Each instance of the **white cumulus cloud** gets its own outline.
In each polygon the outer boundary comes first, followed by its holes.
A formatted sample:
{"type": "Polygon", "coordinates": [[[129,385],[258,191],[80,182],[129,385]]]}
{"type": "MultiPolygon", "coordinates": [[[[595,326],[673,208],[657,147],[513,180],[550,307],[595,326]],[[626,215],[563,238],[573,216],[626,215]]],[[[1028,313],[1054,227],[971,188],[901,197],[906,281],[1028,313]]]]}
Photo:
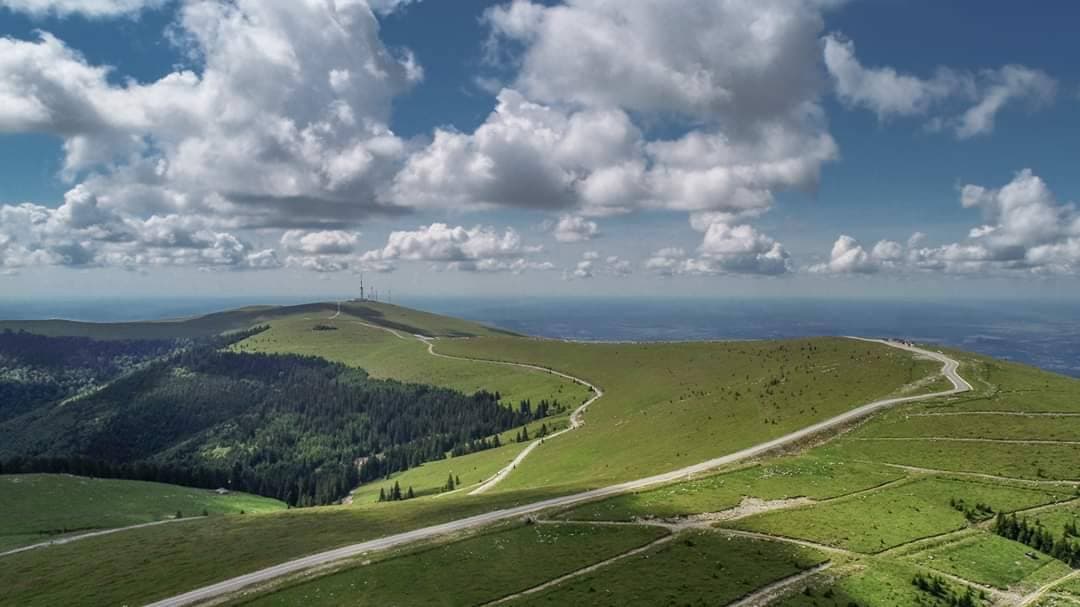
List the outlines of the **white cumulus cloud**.
{"type": "Polygon", "coordinates": [[[587,241],[592,239],[599,234],[599,227],[597,223],[579,216],[569,215],[562,215],[554,224],[551,229],[553,236],[557,241],[565,243],[571,243],[587,241]]]}
{"type": "Polygon", "coordinates": [[[855,57],[855,44],[834,34],[824,37],[824,59],[838,98],[850,107],[862,107],[874,112],[881,120],[893,116],[920,116],[935,112],[948,112],[958,103],[968,105],[967,109],[952,115],[938,115],[928,124],[932,128],[950,128],[958,138],[964,139],[994,131],[996,115],[1007,105],[1021,102],[1036,108],[1052,103],[1057,87],[1056,81],[1042,71],[1020,65],[1011,65],[974,72],[940,68],[929,79],[901,73],[890,67],[866,67],[855,57]]]}
{"type": "Polygon", "coordinates": [[[653,254],[645,263],[646,269],[665,275],[714,275],[721,274],[780,275],[792,271],[790,256],[782,244],[748,225],[732,225],[720,220],[703,227],[705,234],[697,255],[691,255],[685,249],[674,247],[664,248],[653,254]]]}
{"type": "Polygon", "coordinates": [[[359,242],[360,234],[339,230],[306,231],[298,230],[289,230],[284,233],[281,239],[282,246],[288,251],[311,255],[342,255],[354,252],[359,242]]]}
{"type": "Polygon", "coordinates": [[[967,184],[960,191],[960,203],[966,208],[981,210],[983,223],[969,230],[966,240],[935,246],[927,245],[925,235],[917,232],[904,245],[893,241],[881,241],[868,252],[853,238],[842,235],[835,243],[828,262],[809,267],[812,272],[837,273],[871,273],[881,271],[937,271],[974,274],[1028,273],[1043,274],[1077,274],[1080,270],[1080,213],[1073,203],[1060,203],[1045,182],[1027,168],[1016,174],[1010,182],[999,189],[967,184]]]}
{"type": "Polygon", "coordinates": [[[517,231],[510,227],[501,233],[491,227],[479,226],[468,228],[440,223],[434,223],[417,229],[395,231],[390,234],[384,247],[369,251],[362,256],[362,260],[369,263],[392,263],[397,261],[436,262],[446,269],[465,271],[500,272],[505,271],[519,273],[528,270],[549,270],[555,267],[549,262],[536,261],[530,258],[543,250],[540,246],[526,246],[517,231]]]}
{"type": "Polygon", "coordinates": [[[35,40],[0,39],[0,130],[7,132],[44,132],[64,139],[65,173],[91,191],[102,205],[126,214],[194,213],[239,227],[301,227],[347,224],[387,206],[378,199],[406,154],[405,145],[388,127],[391,100],[421,78],[422,72],[408,52],[392,53],[380,43],[376,18],[365,2],[352,0],[278,2],[208,0],[182,3],[178,19],[179,38],[202,67],[198,70],[177,70],[153,82],[113,81],[110,67],[91,64],[57,38],[45,33],[35,40]]]}
{"type": "Polygon", "coordinates": [[[427,148],[412,157],[395,180],[394,199],[399,204],[515,207],[563,211],[566,215],[594,217],[645,209],[721,213],[749,218],[770,209],[775,190],[815,189],[821,166],[837,157],[836,145],[826,130],[819,99],[823,82],[817,53],[824,3],[765,0],[753,3],[694,0],[673,6],[661,0],[626,2],[579,0],[552,6],[517,0],[490,9],[486,14],[494,56],[509,56],[518,72],[498,94],[495,109],[481,126],[469,134],[447,129],[437,131],[427,148]],[[638,124],[639,120],[666,122],[677,126],[674,136],[650,140],[638,124]]]}
{"type": "Polygon", "coordinates": [[[49,15],[66,16],[76,14],[93,18],[117,17],[123,15],[131,15],[146,9],[153,9],[163,7],[169,0],[0,0],[0,7],[38,17],[49,15]]]}
{"type": "Polygon", "coordinates": [[[574,267],[563,272],[563,280],[580,280],[589,279],[599,275],[617,277],[623,277],[632,274],[632,264],[627,260],[615,255],[603,256],[597,251],[586,251],[574,267]]]}

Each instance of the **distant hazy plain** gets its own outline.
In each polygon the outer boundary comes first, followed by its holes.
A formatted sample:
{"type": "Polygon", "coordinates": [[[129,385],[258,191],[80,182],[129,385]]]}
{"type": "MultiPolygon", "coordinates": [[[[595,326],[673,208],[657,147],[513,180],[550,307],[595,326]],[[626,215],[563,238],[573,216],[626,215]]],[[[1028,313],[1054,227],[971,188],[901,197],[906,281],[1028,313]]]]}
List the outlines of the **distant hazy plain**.
{"type": "MultiPolygon", "coordinates": [[[[783,338],[816,335],[849,335],[903,337],[924,342],[937,342],[1010,360],[1033,364],[1052,371],[1080,377],[1080,307],[1073,303],[1005,301],[987,302],[941,302],[874,300],[784,299],[709,299],[571,298],[556,299],[426,298],[409,297],[394,302],[483,322],[522,333],[560,339],[658,341],[783,338]]],[[[106,321],[159,319],[195,315],[252,304],[288,304],[335,298],[310,296],[300,297],[80,300],[0,299],[0,319],[64,318],[77,320],[106,321]]]]}

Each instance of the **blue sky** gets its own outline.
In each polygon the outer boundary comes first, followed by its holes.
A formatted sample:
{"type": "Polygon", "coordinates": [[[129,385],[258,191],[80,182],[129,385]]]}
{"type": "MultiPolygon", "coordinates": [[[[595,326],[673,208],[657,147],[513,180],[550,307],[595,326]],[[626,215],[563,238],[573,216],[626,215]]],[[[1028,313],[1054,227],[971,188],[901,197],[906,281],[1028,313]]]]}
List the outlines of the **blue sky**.
{"type": "Polygon", "coordinates": [[[1080,214],[1076,210],[1080,87],[1073,25],[1080,10],[1068,1],[1040,3],[1038,12],[1015,2],[770,0],[613,3],[601,0],[550,2],[344,0],[279,3],[248,0],[0,0],[0,296],[352,292],[361,272],[380,283],[414,295],[465,294],[905,295],[1038,296],[1069,299],[1080,295],[1080,214]]]}

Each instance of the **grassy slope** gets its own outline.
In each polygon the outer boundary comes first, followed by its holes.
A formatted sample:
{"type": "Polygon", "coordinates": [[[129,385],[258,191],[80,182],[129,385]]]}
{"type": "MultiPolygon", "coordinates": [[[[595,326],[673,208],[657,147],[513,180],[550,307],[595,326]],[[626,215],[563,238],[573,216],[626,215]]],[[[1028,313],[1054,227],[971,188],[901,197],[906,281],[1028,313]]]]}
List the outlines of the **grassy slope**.
{"type": "Polygon", "coordinates": [[[907,441],[860,440],[878,437],[987,438],[1022,440],[1077,440],[1078,418],[1058,417],[1027,417],[977,415],[910,417],[910,413],[938,413],[988,411],[1080,413],[1080,381],[1020,365],[969,355],[961,355],[971,362],[964,369],[965,376],[973,380],[979,391],[969,396],[915,406],[887,413],[826,449],[834,457],[877,461],[953,471],[972,472],[1037,480],[1044,479],[1079,480],[1080,472],[1073,463],[1080,460],[1080,445],[1058,444],[1023,444],[917,440],[907,441]]]}
{"type": "Polygon", "coordinates": [[[199,515],[204,511],[214,514],[237,514],[242,511],[251,515],[285,509],[285,505],[277,500],[239,493],[221,496],[211,491],[150,482],[95,479],[63,475],[34,474],[0,476],[0,510],[4,515],[0,520],[0,550],[45,540],[69,533],[127,526],[173,518],[178,511],[187,516],[199,515]]]}
{"type": "Polygon", "coordinates": [[[977,582],[1004,589],[1017,584],[1045,568],[1049,577],[1057,577],[1070,572],[1068,566],[1026,546],[989,533],[982,533],[968,539],[914,555],[910,560],[930,568],[977,582]]]}
{"type": "Polygon", "coordinates": [[[879,423],[863,432],[851,436],[861,437],[944,437],[1022,440],[1051,440],[1076,441],[1080,435],[1080,417],[1059,417],[1045,416],[1029,417],[988,414],[940,415],[912,416],[901,413],[893,416],[888,423],[879,423]]]}
{"type": "Polygon", "coordinates": [[[343,506],[297,509],[254,516],[223,516],[139,529],[5,557],[0,572],[0,605],[18,605],[22,607],[89,604],[98,605],[138,604],[153,601],[312,553],[469,516],[496,508],[534,502],[553,495],[541,491],[523,494],[450,499],[422,499],[357,508],[343,506]]]}
{"type": "Polygon", "coordinates": [[[778,342],[688,343],[676,344],[586,344],[502,337],[437,342],[437,351],[456,355],[532,363],[577,374],[605,389],[605,396],[590,407],[585,427],[540,447],[502,487],[508,489],[541,486],[598,486],[686,466],[779,436],[897,391],[901,387],[940,370],[937,363],[915,360],[908,354],[885,346],[832,338],[778,342]]]}
{"type": "MultiPolygon", "coordinates": [[[[890,606],[946,607],[946,603],[919,591],[910,583],[919,569],[908,564],[888,561],[875,561],[841,577],[835,583],[812,586],[809,593],[795,593],[775,603],[776,607],[849,607],[853,605],[871,607],[890,606]]],[[[963,587],[956,584],[944,582],[954,594],[963,587]]]]}
{"type": "MultiPolygon", "coordinates": [[[[325,312],[321,314],[297,314],[270,320],[270,329],[235,345],[235,349],[248,352],[291,353],[318,356],[362,368],[376,378],[387,378],[447,387],[471,394],[481,389],[500,393],[506,401],[514,404],[523,399],[531,399],[535,405],[540,399],[555,400],[574,408],[590,395],[587,389],[561,377],[534,370],[439,358],[430,355],[425,344],[408,333],[400,332],[401,338],[387,331],[371,327],[369,321],[344,313],[332,321],[325,312]],[[313,331],[315,325],[335,326],[335,331],[313,331]]],[[[450,323],[444,331],[461,331],[461,327],[450,323]]],[[[436,331],[429,322],[419,323],[431,331],[436,331]]],[[[390,324],[402,324],[405,319],[398,318],[390,324]]],[[[346,311],[355,309],[347,306],[346,311]]]]}
{"type": "Polygon", "coordinates": [[[350,569],[239,604],[260,606],[293,605],[340,605],[344,603],[366,605],[476,605],[532,587],[551,579],[646,544],[665,535],[665,529],[644,527],[599,528],[576,525],[532,525],[487,534],[350,569]]]}
{"type": "Polygon", "coordinates": [[[513,336],[511,332],[452,317],[445,316],[414,309],[377,302],[347,302],[341,305],[342,313],[358,317],[377,325],[400,329],[406,333],[417,334],[433,337],[467,337],[504,335],[513,336]]]}
{"type": "MultiPolygon", "coordinates": [[[[453,474],[460,480],[465,492],[491,477],[514,459],[529,443],[515,443],[514,436],[518,430],[514,429],[501,434],[502,447],[465,455],[427,462],[418,467],[394,474],[387,480],[375,481],[362,485],[353,492],[355,506],[377,502],[380,488],[389,488],[397,481],[403,489],[412,487],[418,496],[434,496],[442,492],[449,474],[453,474]]],[[[527,426],[531,437],[535,436],[542,424],[546,424],[552,431],[564,428],[568,423],[564,417],[532,422],[527,426]]],[[[437,499],[457,499],[448,494],[437,499]]]]}
{"type": "Polygon", "coordinates": [[[1055,590],[1060,590],[1080,598],[1080,577],[1076,577],[1068,581],[1055,590]]]}
{"type": "Polygon", "coordinates": [[[796,510],[767,513],[741,520],[733,525],[739,528],[778,535],[806,539],[863,553],[874,553],[915,540],[962,529],[969,523],[962,513],[951,507],[950,500],[956,498],[971,504],[980,503],[988,504],[996,511],[1009,512],[1066,499],[1066,494],[999,486],[986,483],[941,479],[925,479],[822,504],[796,510]]]}
{"type": "Polygon", "coordinates": [[[646,554],[631,557],[600,570],[566,582],[549,590],[511,602],[512,605],[593,605],[597,606],[652,605],[724,605],[768,583],[797,573],[823,561],[824,557],[815,551],[767,542],[738,538],[729,538],[706,532],[687,534],[646,554]]]}
{"type": "Polygon", "coordinates": [[[770,500],[805,497],[817,500],[835,497],[876,486],[905,477],[903,472],[892,468],[811,456],[801,456],[779,459],[732,472],[643,492],[619,496],[580,507],[564,514],[568,519],[626,521],[640,517],[672,517],[721,511],[738,505],[744,496],[770,500]]]}
{"type": "MultiPolygon", "coordinates": [[[[367,483],[353,491],[353,504],[362,505],[376,502],[381,488],[391,488],[396,481],[404,490],[411,486],[418,496],[438,495],[451,473],[459,478],[466,491],[492,476],[511,461],[520,451],[526,447],[528,443],[511,443],[501,447],[457,457],[427,462],[418,467],[391,475],[389,479],[367,483]]],[[[437,499],[446,499],[451,496],[444,496],[437,499]]]]}
{"type": "MultiPolygon", "coordinates": [[[[1069,523],[1080,526],[1080,502],[1074,501],[1067,504],[1063,504],[1059,506],[1039,511],[1037,514],[1029,515],[1029,518],[1037,519],[1040,524],[1048,529],[1055,538],[1060,538],[1064,533],[1066,524],[1069,523]]],[[[1077,542],[1077,537],[1072,539],[1077,542]]]]}

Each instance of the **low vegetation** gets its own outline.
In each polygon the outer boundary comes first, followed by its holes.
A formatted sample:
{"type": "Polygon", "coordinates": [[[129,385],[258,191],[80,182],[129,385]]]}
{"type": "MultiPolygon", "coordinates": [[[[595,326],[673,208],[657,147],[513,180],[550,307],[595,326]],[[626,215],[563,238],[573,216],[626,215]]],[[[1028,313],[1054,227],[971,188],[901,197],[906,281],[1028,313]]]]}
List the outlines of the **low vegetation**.
{"type": "MultiPolygon", "coordinates": [[[[307,314],[284,316],[270,321],[269,330],[237,344],[233,349],[244,352],[313,355],[363,369],[373,377],[420,383],[453,389],[468,394],[483,390],[499,393],[507,406],[516,407],[525,399],[537,405],[540,401],[556,401],[570,408],[575,407],[592,395],[585,387],[555,375],[534,370],[435,357],[428,353],[428,345],[413,335],[418,329],[407,331],[395,329],[393,333],[377,326],[360,314],[361,306],[344,306],[341,315],[333,319],[307,314]],[[315,324],[335,327],[337,331],[313,331],[315,324]]],[[[454,323],[444,326],[392,314],[399,324],[407,322],[427,327],[428,332],[457,334],[467,328],[454,323]]],[[[379,306],[383,304],[365,304],[369,306],[379,306]]]]}
{"type": "Polygon", "coordinates": [[[825,557],[819,553],[803,548],[742,538],[726,537],[709,532],[682,534],[674,540],[647,553],[630,557],[604,568],[565,582],[549,590],[514,601],[512,605],[588,605],[622,607],[626,605],[725,605],[767,584],[799,573],[824,561],[825,557]]]}
{"type": "Polygon", "coordinates": [[[448,500],[417,499],[385,504],[371,504],[361,508],[339,506],[303,508],[254,516],[221,516],[138,529],[4,557],[0,569],[0,588],[4,589],[0,604],[24,607],[53,607],[57,605],[104,605],[143,604],[313,553],[478,514],[495,508],[516,506],[555,496],[545,490],[513,495],[489,495],[448,500]]]}
{"type": "MultiPolygon", "coordinates": [[[[797,589],[773,603],[778,607],[875,607],[880,606],[951,607],[946,597],[961,597],[968,594],[968,587],[937,576],[934,585],[923,589],[915,582],[919,579],[928,580],[928,576],[924,571],[903,562],[876,560],[850,568],[848,572],[831,579],[816,580],[801,590],[797,589]]],[[[980,607],[988,603],[976,603],[980,607]]]]}
{"type": "Polygon", "coordinates": [[[959,496],[970,503],[984,503],[995,512],[1009,512],[1065,499],[1066,495],[1038,490],[998,486],[987,483],[930,478],[799,509],[766,513],[741,520],[733,524],[738,528],[787,537],[794,537],[864,553],[875,553],[916,540],[962,529],[969,524],[967,517],[951,505],[959,496]]]}
{"type": "Polygon", "coordinates": [[[33,474],[0,476],[0,511],[5,513],[0,519],[0,551],[80,532],[85,532],[172,519],[179,514],[184,517],[201,515],[238,514],[254,515],[286,509],[285,503],[243,493],[231,492],[221,495],[213,491],[146,482],[89,478],[64,475],[33,474]]]}
{"type": "Polygon", "coordinates": [[[783,458],[732,472],[711,476],[698,480],[666,486],[658,489],[619,496],[577,508],[561,516],[571,519],[629,521],[637,518],[686,516],[691,514],[718,512],[737,506],[744,497],[773,500],[801,497],[821,500],[875,487],[904,477],[903,471],[882,466],[810,456],[783,458]]]}
{"type": "Polygon", "coordinates": [[[898,391],[940,371],[940,363],[914,359],[910,354],[877,344],[834,338],[763,342],[620,344],[589,344],[502,337],[438,341],[435,351],[452,355],[529,363],[574,374],[600,386],[606,395],[591,406],[585,427],[539,449],[500,489],[509,490],[539,486],[596,487],[690,465],[780,436],[898,391]]]}
{"type": "Polygon", "coordinates": [[[979,533],[973,537],[940,546],[912,556],[910,560],[925,567],[979,583],[1005,589],[1018,584],[1041,569],[1047,568],[1058,575],[1068,574],[1069,568],[1047,555],[1015,542],[987,533],[979,533]]]}
{"type": "Polygon", "coordinates": [[[1053,480],[1080,481],[1080,470],[1073,463],[1080,460],[1080,444],[1029,444],[974,442],[918,439],[907,441],[841,439],[826,451],[832,457],[861,461],[874,461],[953,472],[964,472],[1040,481],[1053,480]]]}
{"type": "Polygon", "coordinates": [[[667,534],[664,529],[649,527],[604,527],[544,524],[523,526],[487,534],[354,568],[310,581],[261,597],[236,603],[261,607],[299,605],[338,605],[363,595],[363,603],[375,605],[478,605],[534,586],[649,543],[667,534]]]}

